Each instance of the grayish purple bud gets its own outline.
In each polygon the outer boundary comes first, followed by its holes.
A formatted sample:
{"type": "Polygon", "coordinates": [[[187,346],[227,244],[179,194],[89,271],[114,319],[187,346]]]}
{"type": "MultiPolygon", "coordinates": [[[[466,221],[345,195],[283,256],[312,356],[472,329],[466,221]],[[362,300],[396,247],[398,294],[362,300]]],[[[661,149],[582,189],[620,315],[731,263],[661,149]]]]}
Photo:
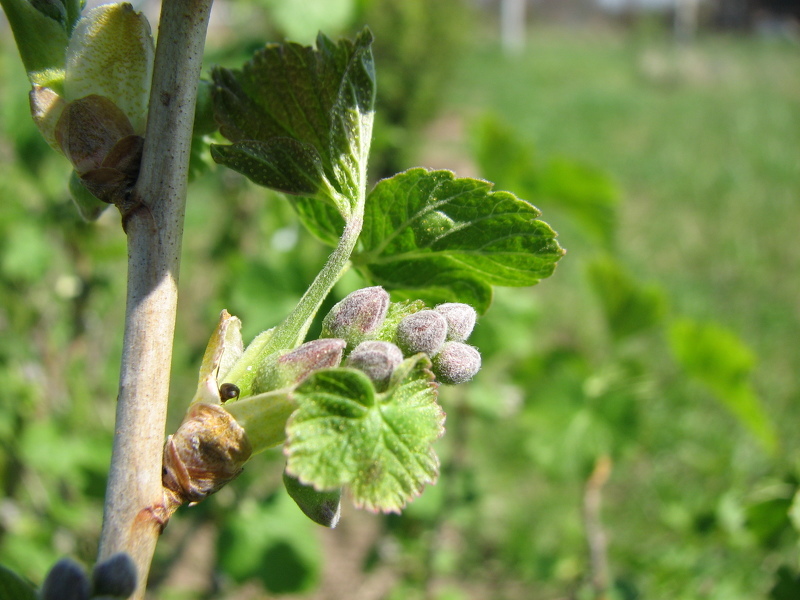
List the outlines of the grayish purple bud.
{"type": "Polygon", "coordinates": [[[398,346],[408,355],[424,352],[430,356],[435,355],[440,349],[445,341],[447,333],[447,322],[444,316],[438,312],[431,310],[424,310],[408,316],[399,323],[397,330],[398,346]]]}
{"type": "Polygon", "coordinates": [[[456,385],[470,380],[479,370],[481,366],[481,356],[477,349],[461,342],[449,341],[444,344],[440,352],[433,359],[433,372],[441,383],[456,385]]]}
{"type": "Polygon", "coordinates": [[[93,596],[105,596],[115,598],[127,598],[132,595],[136,588],[137,582],[137,570],[132,558],[127,553],[121,552],[111,556],[106,560],[96,565],[93,571],[93,596]]]}
{"type": "Polygon", "coordinates": [[[321,337],[326,337],[340,338],[346,340],[349,346],[354,347],[361,341],[380,328],[386,316],[389,304],[389,295],[381,286],[375,286],[354,291],[334,306],[323,321],[321,337]]]}
{"type": "Polygon", "coordinates": [[[375,384],[377,390],[384,391],[395,368],[402,362],[404,357],[400,348],[390,342],[376,341],[365,341],[360,344],[352,351],[347,360],[347,366],[362,370],[375,384]]]}
{"type": "Polygon", "coordinates": [[[435,310],[444,316],[448,324],[447,340],[452,341],[456,341],[463,342],[469,337],[474,327],[476,320],[476,312],[474,308],[467,304],[461,303],[445,303],[436,307],[435,310]]]}
{"type": "Polygon", "coordinates": [[[74,561],[68,558],[63,558],[52,567],[41,587],[40,594],[42,600],[89,600],[91,591],[91,585],[88,577],[80,566],[74,561]]]}
{"type": "Polygon", "coordinates": [[[313,372],[319,369],[338,366],[341,361],[346,343],[343,339],[327,338],[311,341],[303,344],[294,350],[279,357],[276,364],[277,388],[301,382],[313,372]]]}

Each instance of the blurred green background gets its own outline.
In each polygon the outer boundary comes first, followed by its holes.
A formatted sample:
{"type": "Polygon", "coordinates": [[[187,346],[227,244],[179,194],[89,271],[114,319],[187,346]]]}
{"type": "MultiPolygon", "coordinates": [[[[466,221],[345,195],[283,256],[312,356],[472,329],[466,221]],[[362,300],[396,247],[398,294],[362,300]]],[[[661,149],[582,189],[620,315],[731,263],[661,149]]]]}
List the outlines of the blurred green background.
{"type": "MultiPolygon", "coordinates": [[[[454,169],[459,175],[485,177],[539,206],[569,252],[552,278],[531,289],[501,289],[470,340],[482,350],[485,368],[471,385],[441,390],[448,432],[437,445],[443,476],[400,516],[370,515],[345,506],[341,525],[331,532],[311,524],[281,490],[281,452],[258,455],[240,479],[197,507],[180,509],[162,537],[152,575],[153,599],[284,598],[377,600],[558,599],[800,599],[800,382],[800,243],[800,42],[795,21],[767,13],[732,20],[721,2],[702,2],[698,29],[677,35],[670,11],[606,13],[584,2],[530,4],[523,40],[502,29],[498,3],[437,0],[238,1],[215,4],[207,50],[207,64],[240,65],[262,42],[287,37],[310,44],[318,28],[330,36],[349,35],[368,23],[375,33],[379,99],[372,166],[375,179],[414,166],[454,169]]],[[[95,224],[82,223],[67,194],[68,164],[45,145],[29,117],[25,74],[4,21],[0,27],[0,480],[0,562],[38,583],[58,556],[70,555],[91,565],[96,549],[111,441],[123,321],[125,242],[117,214],[110,210],[95,224]]],[[[324,261],[326,250],[302,230],[285,200],[209,164],[199,145],[187,211],[170,422],[176,426],[193,392],[202,351],[222,307],[243,318],[246,340],[288,313],[324,261]]],[[[361,284],[353,274],[338,284],[333,302],[361,284]]]]}

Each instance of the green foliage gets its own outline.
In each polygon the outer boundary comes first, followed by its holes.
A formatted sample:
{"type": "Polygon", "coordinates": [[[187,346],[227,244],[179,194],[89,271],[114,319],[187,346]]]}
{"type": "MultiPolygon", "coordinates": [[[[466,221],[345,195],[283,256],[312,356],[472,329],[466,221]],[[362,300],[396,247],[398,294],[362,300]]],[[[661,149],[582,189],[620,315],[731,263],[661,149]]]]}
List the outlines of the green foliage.
{"type": "Polygon", "coordinates": [[[370,165],[375,178],[389,177],[417,163],[419,149],[425,145],[425,129],[440,113],[450,98],[446,91],[455,71],[455,67],[469,43],[474,26],[474,16],[469,5],[461,0],[372,0],[366,2],[363,20],[375,32],[376,38],[374,49],[380,80],[380,92],[377,103],[374,149],[370,165]]]}
{"type": "Polygon", "coordinates": [[[12,571],[1,565],[0,566],[0,600],[36,600],[37,597],[36,592],[32,585],[24,580],[12,571]]]}
{"type": "Polygon", "coordinates": [[[508,189],[515,189],[519,195],[564,212],[580,226],[581,230],[609,249],[615,237],[616,223],[616,211],[619,200],[619,190],[606,173],[588,164],[562,157],[556,157],[543,161],[536,154],[511,128],[497,117],[487,115],[477,123],[474,133],[476,149],[475,154],[483,176],[508,189]]]}
{"type": "Polygon", "coordinates": [[[421,298],[432,304],[455,301],[471,304],[480,312],[486,312],[491,301],[491,285],[518,286],[532,285],[551,274],[564,252],[555,240],[555,232],[545,223],[538,220],[540,213],[536,208],[507,192],[493,192],[489,183],[474,179],[457,179],[450,172],[413,169],[380,182],[368,196],[364,228],[353,262],[367,279],[390,289],[401,297],[421,298]]]}
{"type": "Polygon", "coordinates": [[[238,582],[258,580],[272,593],[297,593],[311,589],[319,579],[322,559],[319,548],[314,539],[312,528],[317,527],[302,514],[285,494],[277,494],[262,502],[248,501],[241,504],[232,515],[228,515],[218,541],[220,564],[226,574],[238,582]]]}
{"type": "Polygon", "coordinates": [[[666,303],[663,291],[656,285],[642,285],[623,269],[619,263],[609,258],[592,261],[588,266],[588,277],[600,300],[609,329],[614,336],[619,339],[642,332],[660,323],[665,313],[666,303]]]}
{"type": "Polygon", "coordinates": [[[758,438],[769,452],[776,451],[777,437],[775,431],[750,380],[750,375],[755,363],[755,358],[745,344],[732,332],[713,324],[682,320],[673,324],[670,332],[673,352],[687,373],[701,382],[758,438]]]}
{"type": "Polygon", "coordinates": [[[349,485],[355,504],[373,511],[398,512],[411,499],[421,493],[423,485],[435,482],[438,475],[438,461],[430,444],[443,433],[444,413],[436,402],[436,392],[428,358],[418,354],[399,367],[387,391],[379,394],[365,373],[352,369],[323,370],[315,374],[296,391],[301,405],[287,423],[287,442],[285,448],[288,472],[321,490],[334,490],[344,485],[349,485]]]}

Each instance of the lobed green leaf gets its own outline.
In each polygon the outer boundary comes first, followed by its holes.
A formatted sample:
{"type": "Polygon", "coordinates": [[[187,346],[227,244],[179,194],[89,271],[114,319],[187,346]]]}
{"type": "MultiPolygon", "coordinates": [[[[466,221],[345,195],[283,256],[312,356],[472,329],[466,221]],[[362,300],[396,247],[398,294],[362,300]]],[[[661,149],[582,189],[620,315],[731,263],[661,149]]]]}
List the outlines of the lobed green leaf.
{"type": "Polygon", "coordinates": [[[416,168],[379,182],[367,198],[360,248],[353,258],[354,265],[372,282],[391,290],[400,296],[422,298],[431,303],[454,301],[470,304],[480,312],[485,312],[491,300],[491,286],[529,286],[550,275],[564,252],[555,239],[556,233],[544,222],[538,219],[540,212],[532,205],[507,192],[493,192],[491,183],[478,179],[456,178],[450,171],[432,171],[416,168]]]}
{"type": "Polygon", "coordinates": [[[361,371],[345,368],[321,370],[312,376],[296,390],[300,406],[287,423],[287,472],[319,490],[333,490],[348,484],[355,504],[373,511],[398,512],[409,501],[420,493],[425,484],[434,483],[438,475],[438,460],[430,444],[443,433],[444,413],[436,401],[436,385],[429,370],[430,361],[421,354],[405,361],[397,370],[386,393],[378,394],[369,378],[361,371]]]}
{"type": "MultiPolygon", "coordinates": [[[[222,135],[234,143],[229,146],[212,145],[212,155],[216,161],[244,174],[256,183],[290,194],[310,197],[331,203],[346,219],[362,199],[366,183],[366,167],[371,137],[375,91],[374,65],[371,52],[372,34],[366,28],[353,41],[343,40],[335,43],[320,33],[316,48],[291,43],[268,45],[240,70],[218,68],[213,71],[215,113],[222,135]]],[[[313,229],[314,217],[307,211],[313,229]]]]}

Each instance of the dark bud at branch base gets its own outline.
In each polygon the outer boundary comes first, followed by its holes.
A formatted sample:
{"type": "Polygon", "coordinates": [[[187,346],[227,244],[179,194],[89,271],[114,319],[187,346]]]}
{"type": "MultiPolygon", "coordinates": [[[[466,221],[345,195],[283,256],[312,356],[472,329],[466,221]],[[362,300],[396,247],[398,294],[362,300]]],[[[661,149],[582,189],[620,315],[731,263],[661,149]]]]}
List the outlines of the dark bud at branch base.
{"type": "Polygon", "coordinates": [[[386,316],[389,304],[389,294],[379,286],[360,289],[351,293],[333,307],[323,321],[321,337],[343,338],[351,349],[371,334],[379,329],[386,316]]]}
{"type": "Polygon", "coordinates": [[[463,342],[469,337],[474,327],[476,320],[476,310],[469,305],[462,303],[445,303],[436,307],[435,311],[443,315],[447,321],[448,327],[447,340],[463,342]]]}
{"type": "Polygon", "coordinates": [[[361,370],[373,381],[378,391],[384,391],[394,370],[403,360],[403,354],[399,347],[389,342],[377,341],[365,341],[360,344],[352,351],[347,360],[347,366],[361,370]]]}
{"type": "Polygon", "coordinates": [[[401,349],[408,355],[423,352],[433,357],[440,349],[445,341],[448,327],[445,317],[441,314],[432,310],[423,310],[404,318],[399,324],[397,330],[397,341],[401,349]]]}
{"type": "Polygon", "coordinates": [[[91,585],[88,577],[80,566],[68,557],[60,560],[52,567],[45,580],[40,591],[41,600],[89,600],[91,592],[91,585]]]}
{"type": "Polygon", "coordinates": [[[114,598],[127,598],[135,591],[137,583],[137,575],[136,566],[132,558],[126,553],[120,552],[95,566],[92,577],[93,581],[93,596],[102,596],[114,598]]]}
{"type": "Polygon", "coordinates": [[[450,341],[445,343],[440,352],[433,359],[433,372],[441,383],[456,385],[470,380],[479,370],[481,366],[481,357],[477,349],[461,342],[450,341]]]}

